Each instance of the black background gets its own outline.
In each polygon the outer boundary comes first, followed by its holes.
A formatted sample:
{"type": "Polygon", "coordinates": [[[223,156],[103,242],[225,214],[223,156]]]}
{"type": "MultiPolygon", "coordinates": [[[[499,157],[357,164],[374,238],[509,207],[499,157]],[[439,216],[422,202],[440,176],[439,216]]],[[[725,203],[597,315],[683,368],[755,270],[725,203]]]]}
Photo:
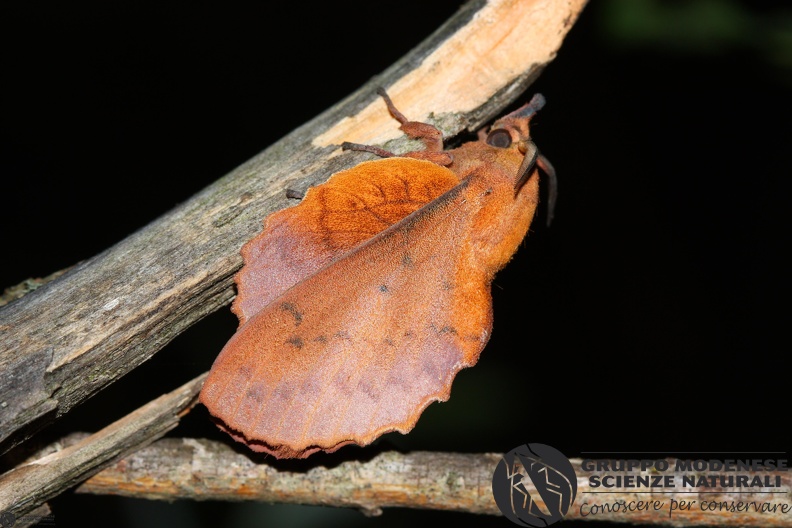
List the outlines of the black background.
{"type": "MultiPolygon", "coordinates": [[[[560,198],[552,228],[536,225],[513,260],[494,282],[494,334],[477,367],[459,373],[449,402],[430,406],[410,435],[390,434],[370,449],[504,452],[529,441],[550,444],[571,457],[598,451],[784,451],[788,443],[788,373],[784,285],[788,268],[781,263],[786,237],[790,131],[789,98],[792,79],[792,13],[772,3],[721,1],[666,2],[601,0],[588,6],[554,61],[530,90],[544,93],[549,103],[534,122],[533,137],[560,174],[560,198]]],[[[66,267],[95,254],[142,227],[366,82],[412,48],[455,12],[459,1],[289,4],[238,7],[180,0],[151,6],[128,1],[93,5],[25,3],[2,7],[2,114],[0,118],[0,208],[1,288],[66,267]]],[[[181,502],[171,504],[67,493],[52,502],[57,525],[315,526],[399,525],[419,519],[463,525],[512,525],[507,520],[454,513],[392,510],[373,520],[351,511],[313,507],[181,502]]],[[[141,368],[79,408],[42,436],[99,428],[206,370],[237,324],[224,309],[193,327],[141,368]]],[[[222,438],[199,406],[173,435],[222,438]]],[[[364,452],[352,447],[341,451],[353,458],[364,452]]],[[[315,464],[336,462],[319,454],[315,464]]]]}

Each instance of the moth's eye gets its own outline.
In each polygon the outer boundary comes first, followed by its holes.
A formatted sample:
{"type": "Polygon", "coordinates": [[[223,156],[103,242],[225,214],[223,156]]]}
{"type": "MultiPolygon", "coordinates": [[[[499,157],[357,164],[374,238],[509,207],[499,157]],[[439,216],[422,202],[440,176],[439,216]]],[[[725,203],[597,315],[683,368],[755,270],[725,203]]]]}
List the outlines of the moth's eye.
{"type": "Polygon", "coordinates": [[[490,132],[487,136],[486,143],[491,146],[501,148],[509,148],[512,143],[511,135],[507,130],[503,129],[497,129],[490,132]]]}

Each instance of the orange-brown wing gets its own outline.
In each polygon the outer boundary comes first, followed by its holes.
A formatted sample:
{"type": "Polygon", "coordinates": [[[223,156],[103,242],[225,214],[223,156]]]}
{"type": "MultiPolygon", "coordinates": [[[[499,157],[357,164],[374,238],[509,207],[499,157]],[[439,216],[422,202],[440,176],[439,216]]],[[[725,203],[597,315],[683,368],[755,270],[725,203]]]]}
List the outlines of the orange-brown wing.
{"type": "Polygon", "coordinates": [[[428,403],[447,400],[452,380],[460,369],[475,364],[492,328],[491,301],[487,274],[468,265],[472,260],[466,242],[475,201],[466,196],[465,182],[285,292],[243,324],[219,355],[201,393],[201,400],[231,435],[255,449],[281,457],[305,457],[318,450],[332,451],[350,442],[365,445],[387,431],[409,432],[428,403]]]}
{"type": "Polygon", "coordinates": [[[309,190],[300,204],[268,216],[263,232],[243,246],[242,253],[245,264],[236,277],[238,294],[231,309],[239,317],[241,325],[289,288],[317,271],[342,254],[354,248],[436,198],[459,183],[458,178],[450,170],[427,161],[405,158],[390,158],[382,160],[369,161],[335,174],[325,183],[309,190]]]}

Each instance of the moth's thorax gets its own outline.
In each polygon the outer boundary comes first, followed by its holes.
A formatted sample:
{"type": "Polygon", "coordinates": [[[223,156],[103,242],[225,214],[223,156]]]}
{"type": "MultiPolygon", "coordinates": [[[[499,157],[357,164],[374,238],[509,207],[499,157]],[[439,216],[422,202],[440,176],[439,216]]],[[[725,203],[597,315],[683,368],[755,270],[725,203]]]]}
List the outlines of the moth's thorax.
{"type": "Polygon", "coordinates": [[[461,179],[468,178],[469,182],[466,191],[467,198],[473,211],[469,241],[471,254],[488,274],[494,274],[509,261],[528,231],[538,203],[539,185],[538,173],[535,169],[527,182],[517,191],[515,187],[524,156],[516,146],[506,149],[492,147],[482,142],[470,142],[451,152],[454,160],[450,167],[461,179]]]}

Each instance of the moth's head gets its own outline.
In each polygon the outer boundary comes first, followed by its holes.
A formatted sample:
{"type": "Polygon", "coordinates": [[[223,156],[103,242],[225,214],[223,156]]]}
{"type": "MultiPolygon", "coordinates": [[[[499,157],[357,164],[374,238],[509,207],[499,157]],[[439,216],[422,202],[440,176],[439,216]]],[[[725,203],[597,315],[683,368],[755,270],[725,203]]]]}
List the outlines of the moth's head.
{"type": "Polygon", "coordinates": [[[530,141],[530,135],[529,124],[533,116],[545,106],[545,99],[543,95],[536,93],[529,102],[516,110],[497,120],[492,126],[485,141],[491,146],[502,148],[508,148],[514,145],[530,141]]]}
{"type": "Polygon", "coordinates": [[[548,201],[546,222],[549,227],[552,218],[557,194],[557,180],[555,171],[549,161],[540,154],[530,135],[530,122],[534,115],[545,106],[545,98],[540,94],[535,94],[528,103],[496,121],[485,136],[480,133],[479,139],[485,142],[487,146],[495,150],[510,151],[514,165],[519,164],[516,171],[513,175],[515,197],[519,195],[521,190],[534,172],[535,167],[539,167],[547,178],[547,193],[548,201]]]}
{"type": "Polygon", "coordinates": [[[509,114],[497,120],[492,126],[485,139],[487,145],[501,149],[517,149],[524,157],[518,171],[515,186],[515,193],[518,193],[533,171],[539,154],[538,149],[531,139],[529,125],[532,118],[545,104],[545,98],[540,94],[535,94],[528,103],[509,114]]]}

